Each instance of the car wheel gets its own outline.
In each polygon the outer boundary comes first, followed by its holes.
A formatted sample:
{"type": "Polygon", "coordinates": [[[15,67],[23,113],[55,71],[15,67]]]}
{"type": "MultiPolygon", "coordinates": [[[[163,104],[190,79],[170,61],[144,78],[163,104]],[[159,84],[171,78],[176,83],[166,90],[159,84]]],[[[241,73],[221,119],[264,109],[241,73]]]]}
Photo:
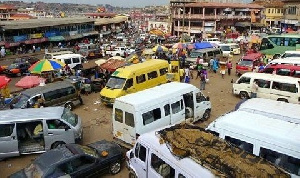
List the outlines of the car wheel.
{"type": "Polygon", "coordinates": [[[74,108],[74,107],[73,103],[70,102],[65,104],[65,108],[66,108],[72,111],[74,108]]]}
{"type": "Polygon", "coordinates": [[[134,172],[130,172],[129,174],[129,178],[137,178],[137,176],[134,172]]]}
{"type": "Polygon", "coordinates": [[[209,119],[211,111],[212,110],[206,109],[204,114],[203,115],[202,119],[205,121],[205,120],[209,119]]]}
{"type": "Polygon", "coordinates": [[[59,148],[65,145],[65,143],[63,142],[57,142],[53,143],[51,147],[52,149],[59,148]]]}
{"type": "Polygon", "coordinates": [[[109,168],[109,170],[112,175],[114,175],[120,172],[121,168],[121,164],[118,160],[117,162],[112,163],[109,168]]]}
{"type": "Polygon", "coordinates": [[[240,98],[243,99],[248,99],[249,97],[247,92],[240,92],[240,98]]]}

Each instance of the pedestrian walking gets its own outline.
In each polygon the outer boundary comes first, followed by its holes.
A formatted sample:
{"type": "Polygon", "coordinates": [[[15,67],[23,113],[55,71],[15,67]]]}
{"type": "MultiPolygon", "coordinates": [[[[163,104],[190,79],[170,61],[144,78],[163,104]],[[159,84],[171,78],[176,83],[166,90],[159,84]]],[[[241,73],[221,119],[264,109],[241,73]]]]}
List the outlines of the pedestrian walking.
{"type": "Polygon", "coordinates": [[[36,51],[36,48],[34,44],[32,47],[33,53],[37,52],[36,51]]]}
{"type": "Polygon", "coordinates": [[[205,90],[206,78],[206,77],[203,72],[201,72],[200,77],[200,90],[205,90]]]}
{"type": "Polygon", "coordinates": [[[184,83],[189,83],[190,81],[190,71],[188,67],[185,67],[184,74],[185,72],[184,83]]]}
{"type": "Polygon", "coordinates": [[[213,61],[213,69],[214,73],[216,73],[219,67],[219,64],[217,59],[215,58],[213,61]]]}
{"type": "Polygon", "coordinates": [[[257,80],[254,80],[252,85],[251,88],[251,98],[256,98],[257,97],[257,93],[258,87],[257,80]]]}
{"type": "Polygon", "coordinates": [[[6,53],[4,46],[2,46],[0,52],[1,54],[1,58],[4,58],[6,53]]]}
{"type": "Polygon", "coordinates": [[[231,75],[232,63],[230,59],[227,63],[227,67],[228,75],[230,76],[231,75]]]}

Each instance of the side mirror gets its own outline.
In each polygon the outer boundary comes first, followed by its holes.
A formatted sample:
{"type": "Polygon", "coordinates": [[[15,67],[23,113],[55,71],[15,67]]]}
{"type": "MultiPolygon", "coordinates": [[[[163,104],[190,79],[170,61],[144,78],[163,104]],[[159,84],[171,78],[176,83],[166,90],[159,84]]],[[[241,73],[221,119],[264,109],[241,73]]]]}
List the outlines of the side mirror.
{"type": "Polygon", "coordinates": [[[133,152],[131,150],[130,154],[130,158],[131,160],[134,156],[133,152]]]}
{"type": "Polygon", "coordinates": [[[65,129],[65,131],[69,131],[67,130],[71,129],[68,125],[65,129]]]}
{"type": "Polygon", "coordinates": [[[206,98],[207,101],[210,101],[210,97],[208,95],[206,98]]]}

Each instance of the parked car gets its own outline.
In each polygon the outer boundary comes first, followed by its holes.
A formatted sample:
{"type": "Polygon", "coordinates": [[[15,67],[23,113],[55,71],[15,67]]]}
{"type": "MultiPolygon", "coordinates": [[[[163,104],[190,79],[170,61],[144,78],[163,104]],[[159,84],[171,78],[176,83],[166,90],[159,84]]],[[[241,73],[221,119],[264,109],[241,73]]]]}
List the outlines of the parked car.
{"type": "Polygon", "coordinates": [[[17,63],[13,63],[8,66],[4,71],[5,74],[12,76],[19,76],[23,75],[23,74],[28,72],[29,67],[31,66],[30,63],[26,62],[21,62],[17,63]]]}
{"type": "Polygon", "coordinates": [[[20,58],[16,58],[13,62],[14,63],[26,63],[27,62],[32,65],[33,64],[39,61],[39,59],[35,57],[29,56],[24,56],[20,58]]]}
{"type": "Polygon", "coordinates": [[[63,177],[90,177],[105,173],[105,172],[109,171],[110,174],[116,174],[120,172],[123,159],[123,152],[120,146],[114,143],[103,140],[84,146],[76,144],[68,144],[62,147],[55,149],[49,151],[36,158],[28,167],[19,171],[15,173],[10,176],[12,178],[41,177],[45,178],[65,176],[63,177]]]}

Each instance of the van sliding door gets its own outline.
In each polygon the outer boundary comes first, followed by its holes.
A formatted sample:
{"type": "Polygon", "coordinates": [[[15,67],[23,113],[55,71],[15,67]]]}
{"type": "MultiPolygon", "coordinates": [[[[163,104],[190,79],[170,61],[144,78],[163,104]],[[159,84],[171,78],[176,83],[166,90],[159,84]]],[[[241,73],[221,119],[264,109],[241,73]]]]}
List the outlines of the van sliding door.
{"type": "Polygon", "coordinates": [[[180,96],[175,98],[171,101],[171,124],[179,123],[180,122],[185,120],[185,109],[184,105],[183,98],[184,97],[180,96]]]}
{"type": "Polygon", "coordinates": [[[18,156],[19,154],[18,145],[18,141],[16,128],[15,123],[9,123],[5,124],[0,124],[0,160],[6,157],[18,156]]]}

